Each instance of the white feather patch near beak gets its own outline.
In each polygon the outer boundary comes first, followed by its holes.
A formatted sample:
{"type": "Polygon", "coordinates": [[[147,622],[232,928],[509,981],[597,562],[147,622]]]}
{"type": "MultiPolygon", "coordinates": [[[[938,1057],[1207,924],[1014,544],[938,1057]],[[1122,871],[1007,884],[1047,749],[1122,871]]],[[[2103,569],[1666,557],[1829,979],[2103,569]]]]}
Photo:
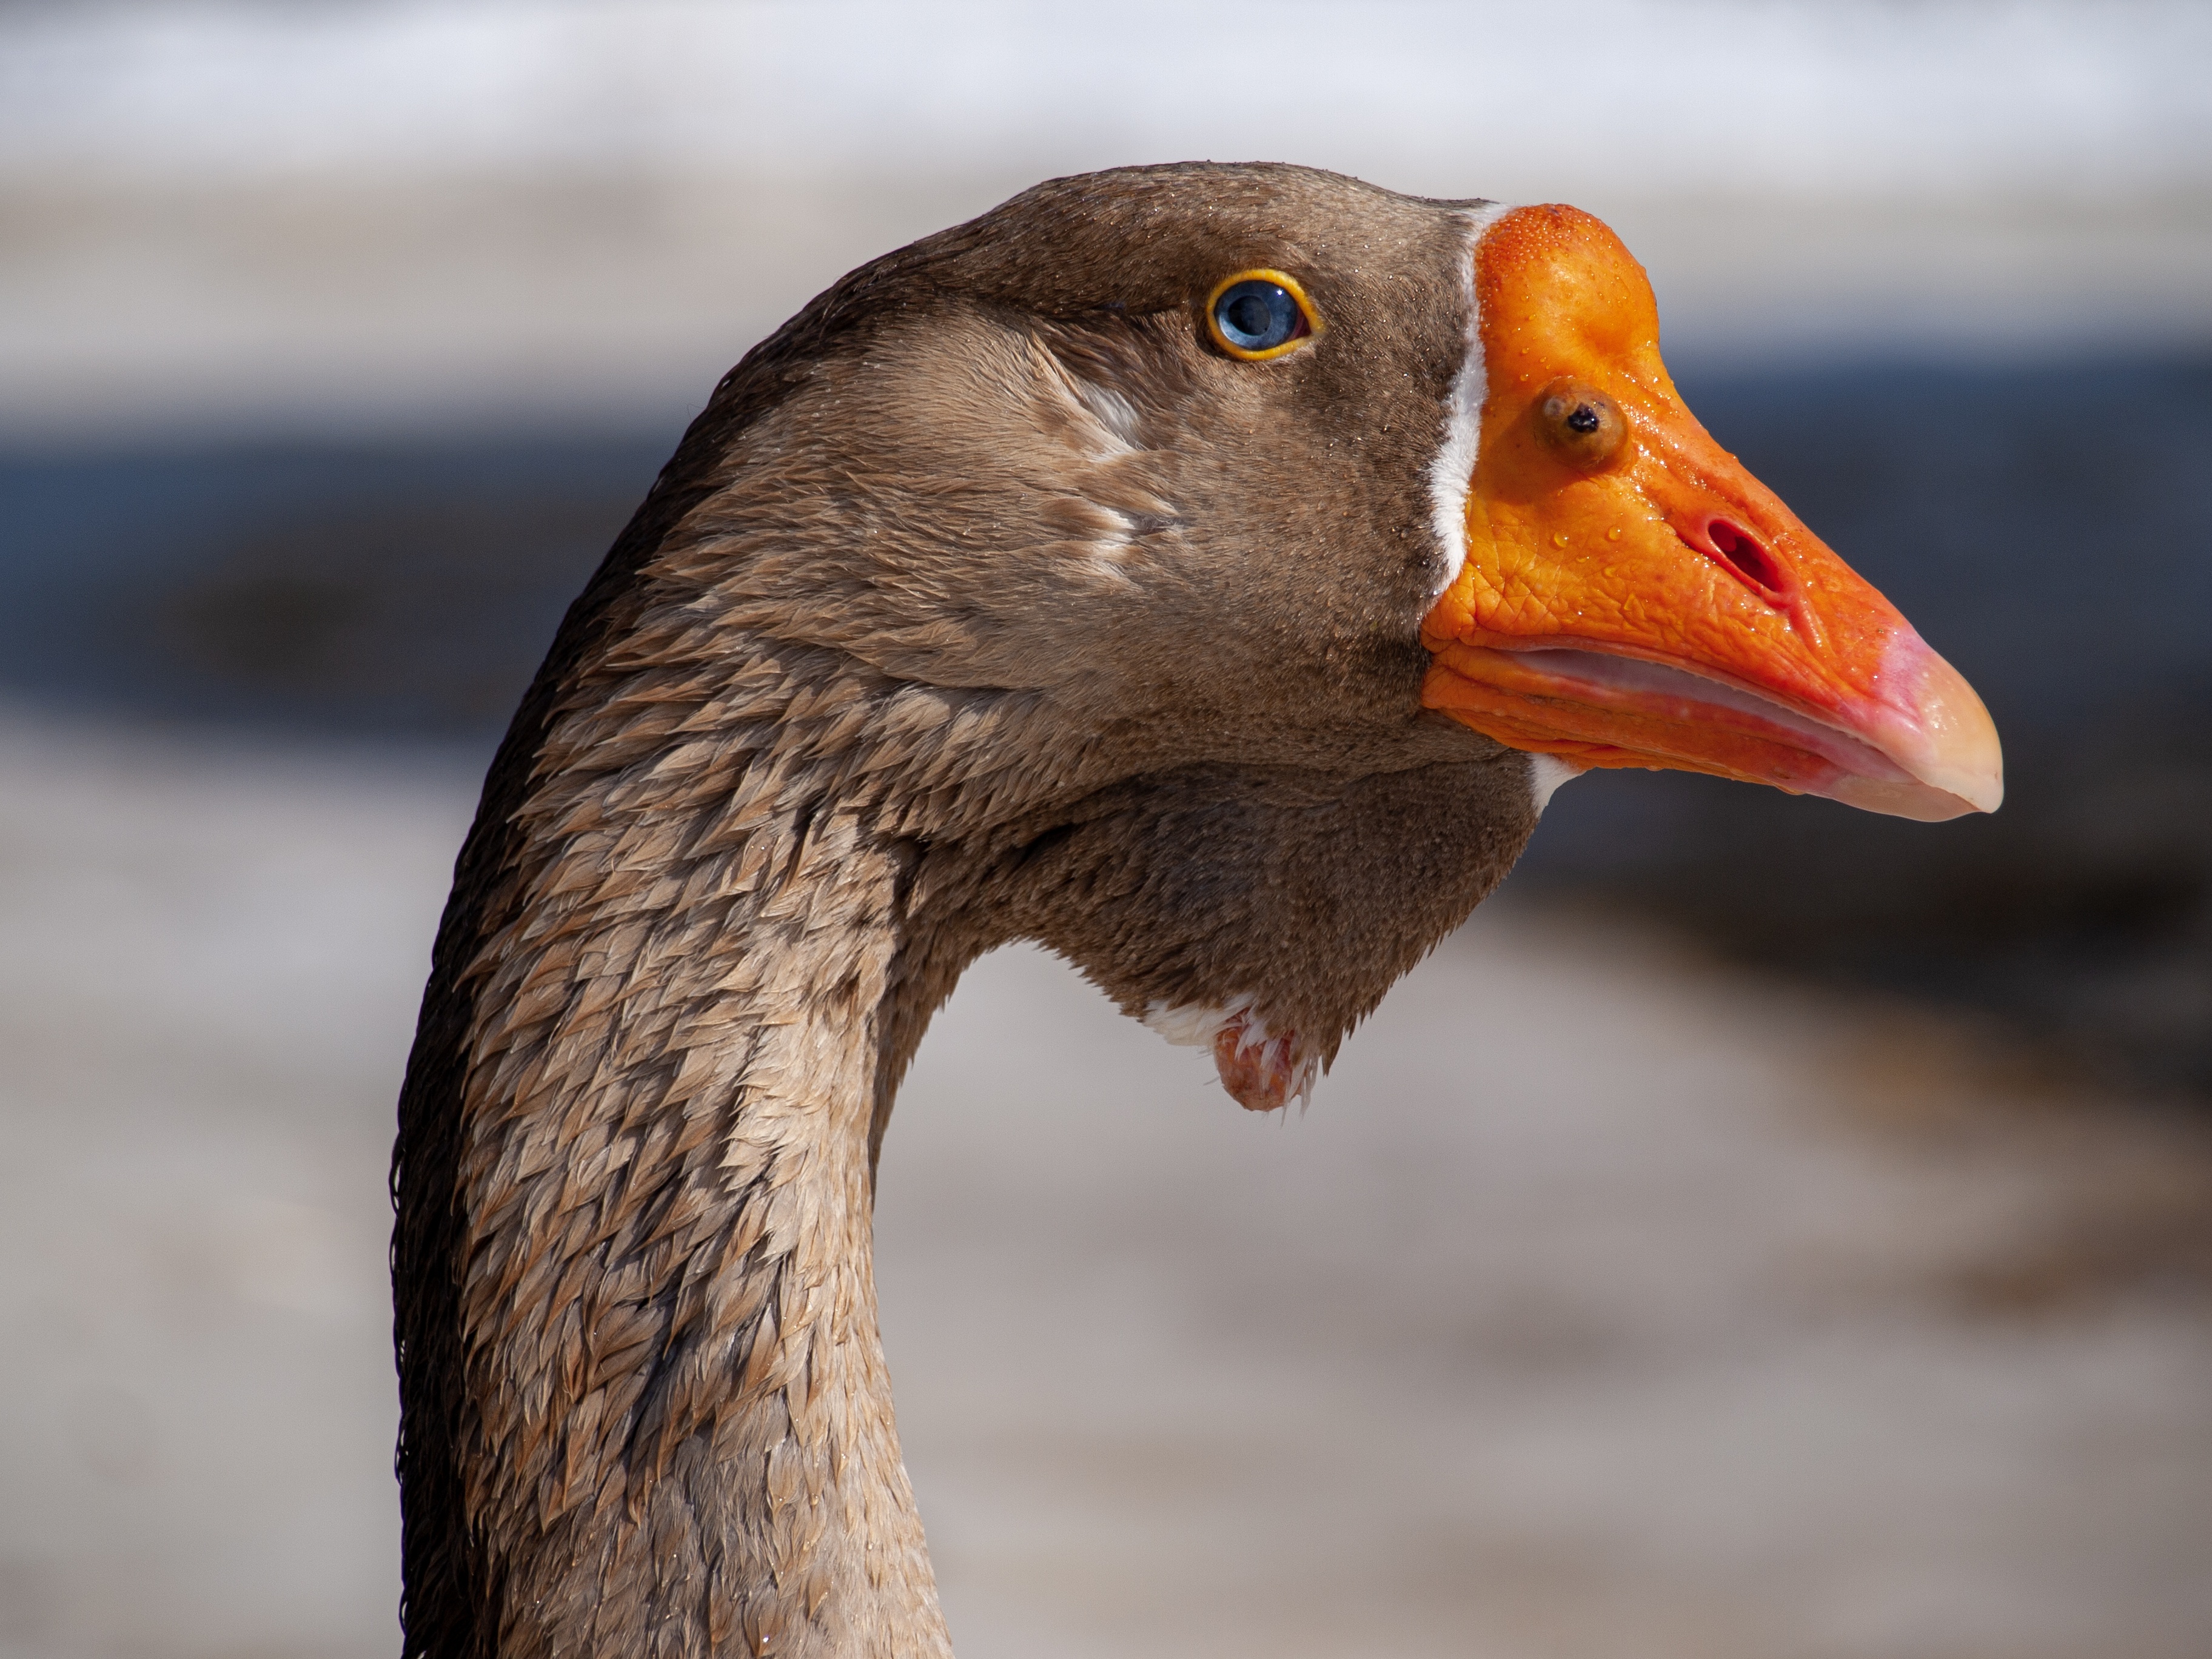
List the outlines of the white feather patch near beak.
{"type": "Polygon", "coordinates": [[[1466,558],[1466,502],[1476,465],[1481,410],[1488,391],[1474,276],[1474,251],[1484,233],[1509,210],[1505,204],[1490,203],[1456,216],[1464,226],[1467,255],[1462,275],[1466,321],[1464,356],[1446,398],[1440,444],[1429,470],[1433,528],[1444,558],[1439,593],[1456,580],[1466,558]]]}
{"type": "Polygon", "coordinates": [[[1540,817],[1554,792],[1563,784],[1582,775],[1583,769],[1552,754],[1533,753],[1528,756],[1530,765],[1530,786],[1536,813],[1540,817]]]}

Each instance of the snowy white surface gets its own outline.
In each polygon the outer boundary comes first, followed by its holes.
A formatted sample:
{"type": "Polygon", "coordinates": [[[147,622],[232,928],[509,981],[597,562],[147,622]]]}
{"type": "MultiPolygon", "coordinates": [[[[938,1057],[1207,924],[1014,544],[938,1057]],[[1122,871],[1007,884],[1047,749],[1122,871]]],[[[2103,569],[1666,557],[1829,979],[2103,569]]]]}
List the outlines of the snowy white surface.
{"type": "Polygon", "coordinates": [[[1686,175],[1711,190],[1906,195],[2152,190],[2212,179],[2212,10],[2191,0],[1376,0],[1194,6],[1175,0],[1132,0],[1105,9],[988,0],[951,3],[727,3],[726,0],[502,0],[283,5],[166,2],[15,14],[0,31],[0,166],[50,170],[82,167],[185,175],[710,163],[779,174],[959,173],[1056,172],[1185,157],[1295,159],[1376,177],[1419,192],[1676,191],[1686,175]]]}

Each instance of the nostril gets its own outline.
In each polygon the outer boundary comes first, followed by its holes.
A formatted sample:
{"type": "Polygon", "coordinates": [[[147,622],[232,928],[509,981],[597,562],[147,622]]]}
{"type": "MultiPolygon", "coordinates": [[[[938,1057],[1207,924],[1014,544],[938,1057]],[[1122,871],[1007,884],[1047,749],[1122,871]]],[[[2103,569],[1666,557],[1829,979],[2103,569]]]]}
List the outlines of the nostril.
{"type": "Polygon", "coordinates": [[[1779,562],[1759,542],[1740,526],[1717,517],[1706,526],[1706,539],[1719,558],[1770,599],[1780,599],[1788,592],[1787,580],[1779,562]]]}

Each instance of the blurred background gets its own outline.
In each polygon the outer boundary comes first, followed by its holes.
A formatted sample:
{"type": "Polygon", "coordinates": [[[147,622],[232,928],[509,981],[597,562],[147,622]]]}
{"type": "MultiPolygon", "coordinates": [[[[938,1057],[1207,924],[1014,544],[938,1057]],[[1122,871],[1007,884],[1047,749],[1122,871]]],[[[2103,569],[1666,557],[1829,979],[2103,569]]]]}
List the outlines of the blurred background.
{"type": "Polygon", "coordinates": [[[2008,744],[2003,813],[1934,829],[1680,775],[1604,775],[1562,792],[1509,887],[1354,1039],[1306,1118],[1261,1123],[1055,965],[1013,951],[980,965],[926,1044],[884,1158],[878,1269],[905,1443],[962,1654],[2200,1659],[2212,1642],[2212,9],[2179,0],[1600,0],[1547,3],[941,4],[173,0],[0,6],[0,1655],[365,1656],[393,1650],[397,1566],[383,1184],[393,1101],[443,887],[489,751],[563,609],[725,368],[843,270],[1059,172],[1188,157],[1304,161],[1417,193],[1575,202],[1613,222],[1652,272],[1675,377],[1705,423],[1899,605],[1985,695],[2008,744]]]}

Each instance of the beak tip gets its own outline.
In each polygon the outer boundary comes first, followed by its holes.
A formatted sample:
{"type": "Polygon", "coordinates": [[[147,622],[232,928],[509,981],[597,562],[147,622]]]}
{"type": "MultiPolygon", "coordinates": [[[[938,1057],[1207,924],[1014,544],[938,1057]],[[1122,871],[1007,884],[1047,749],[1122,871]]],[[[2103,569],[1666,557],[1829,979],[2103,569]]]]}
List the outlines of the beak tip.
{"type": "Polygon", "coordinates": [[[1893,664],[1907,691],[1900,714],[1899,740],[1890,750],[1892,757],[1916,782],[1893,787],[1921,799],[1918,810],[1903,811],[1899,805],[1870,805],[1870,809],[1939,822],[1975,811],[1990,814],[2000,808],[2004,793],[2002,746],[1996,726],[1983,702],[1959,671],[1910,632],[1893,647],[1893,664]]]}
{"type": "Polygon", "coordinates": [[[1972,781],[1972,787],[1958,790],[1959,796],[1974,810],[1986,814],[1996,812],[2002,805],[2004,795],[2004,784],[2000,766],[1984,776],[1972,781]]]}

